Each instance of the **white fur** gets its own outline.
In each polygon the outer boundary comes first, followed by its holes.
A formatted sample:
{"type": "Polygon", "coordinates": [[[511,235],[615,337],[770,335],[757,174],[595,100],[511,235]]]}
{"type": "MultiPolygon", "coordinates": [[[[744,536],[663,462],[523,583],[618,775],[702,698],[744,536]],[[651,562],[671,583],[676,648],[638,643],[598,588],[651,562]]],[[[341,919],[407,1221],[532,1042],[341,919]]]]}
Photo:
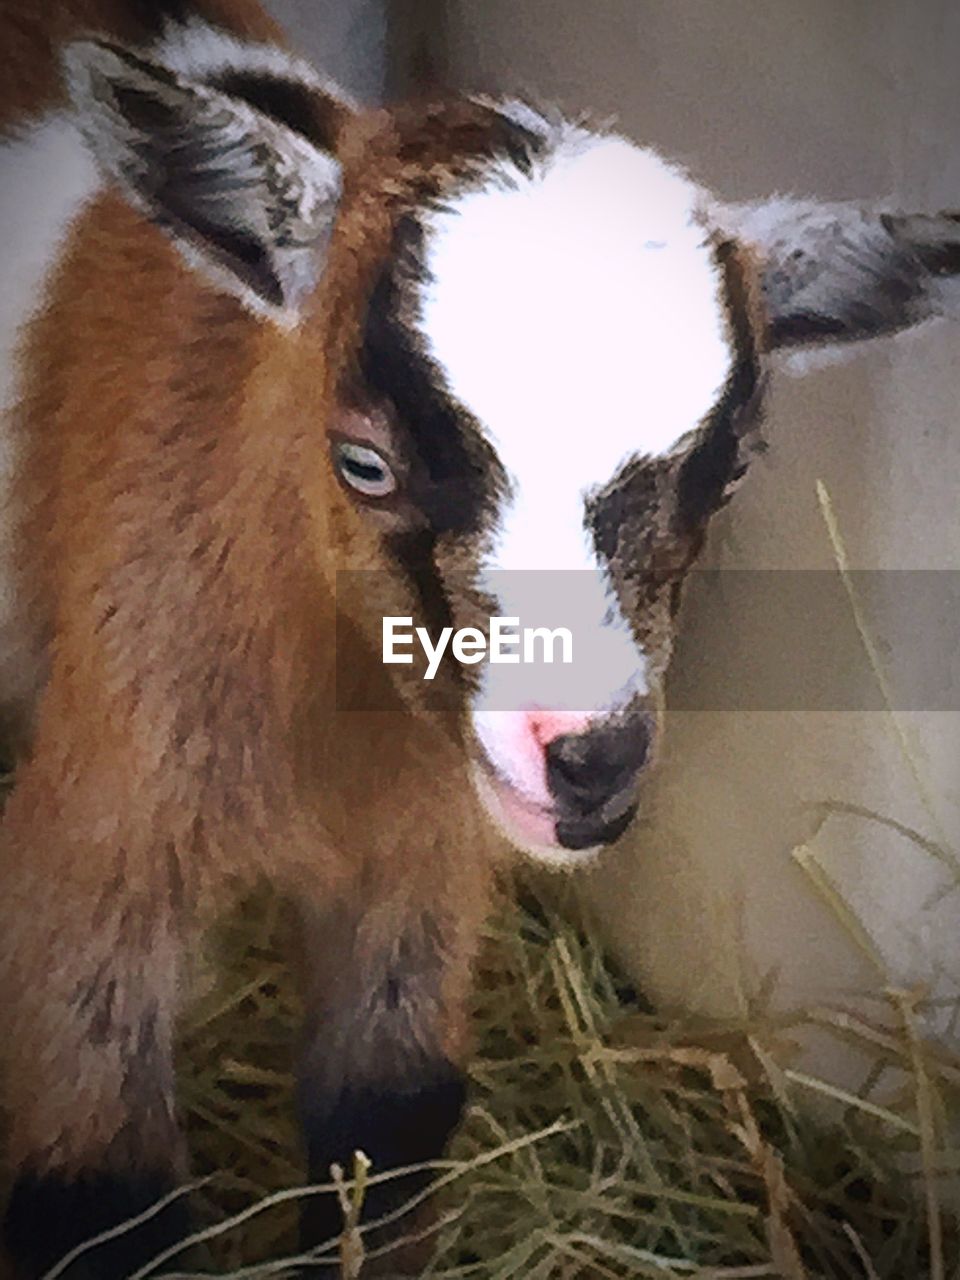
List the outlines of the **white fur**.
{"type": "Polygon", "coordinates": [[[18,700],[32,677],[22,666],[25,641],[17,616],[11,542],[11,498],[15,459],[9,415],[18,397],[17,353],[24,324],[40,305],[46,280],[59,257],[70,223],[101,185],[96,168],[76,128],[62,114],[48,116],[16,140],[0,145],[0,245],[4,254],[3,287],[0,297],[0,703],[18,700]]]}
{"type": "Polygon", "coordinates": [[[501,817],[495,792],[486,776],[478,766],[474,765],[472,769],[473,784],[493,824],[511,844],[535,863],[557,870],[569,870],[575,867],[582,868],[595,862],[603,847],[597,846],[576,850],[554,843],[518,841],[517,833],[508,826],[501,817]]]}
{"type": "MultiPolygon", "coordinates": [[[[426,263],[431,278],[421,304],[420,324],[451,391],[487,431],[510,478],[511,493],[489,552],[491,570],[582,570],[594,580],[579,589],[573,635],[587,637],[598,664],[574,699],[577,710],[616,702],[620,689],[646,687],[645,665],[609,592],[584,523],[586,495],[607,484],[632,456],[667,454],[702,421],[720,395],[732,363],[720,274],[696,213],[701,193],[684,175],[652,153],[615,136],[597,136],[571,125],[552,126],[540,119],[541,131],[554,129],[553,154],[531,178],[505,171],[431,218],[426,263]]],[[[523,615],[524,578],[517,574],[508,600],[500,599],[502,613],[523,615]]],[[[480,705],[509,705],[489,683],[480,705]]],[[[563,668],[554,672],[555,696],[562,690],[563,668]]],[[[534,116],[523,106],[522,121],[530,128],[534,116]]]]}

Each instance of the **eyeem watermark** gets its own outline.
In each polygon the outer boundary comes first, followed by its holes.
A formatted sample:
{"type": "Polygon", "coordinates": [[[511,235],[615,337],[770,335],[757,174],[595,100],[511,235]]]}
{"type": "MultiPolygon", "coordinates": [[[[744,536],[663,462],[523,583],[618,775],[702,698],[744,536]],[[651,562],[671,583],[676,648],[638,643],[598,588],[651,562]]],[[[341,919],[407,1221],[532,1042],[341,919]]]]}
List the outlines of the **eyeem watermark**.
{"type": "Polygon", "coordinates": [[[448,647],[457,661],[463,664],[476,664],[488,657],[490,662],[508,664],[553,663],[559,645],[559,662],[566,664],[573,663],[573,636],[568,628],[529,627],[521,629],[519,617],[490,617],[489,636],[478,628],[468,627],[456,629],[444,626],[435,645],[426,627],[413,627],[413,617],[384,616],[382,627],[382,652],[384,664],[413,664],[413,654],[399,649],[412,649],[415,640],[419,642],[428,663],[423,679],[432,680],[448,647]]]}

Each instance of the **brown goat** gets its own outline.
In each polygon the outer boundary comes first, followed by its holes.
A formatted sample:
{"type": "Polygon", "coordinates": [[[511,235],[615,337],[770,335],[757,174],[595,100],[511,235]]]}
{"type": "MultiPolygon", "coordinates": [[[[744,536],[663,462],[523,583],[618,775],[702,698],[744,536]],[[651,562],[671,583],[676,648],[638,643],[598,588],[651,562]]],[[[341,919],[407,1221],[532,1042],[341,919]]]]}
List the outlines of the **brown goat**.
{"type": "MultiPolygon", "coordinates": [[[[145,1208],[184,1174],[172,1099],[171,1031],[182,992],[184,951],[224,898],[265,874],[300,907],[306,1018],[299,1098],[312,1177],[362,1147],[380,1168],[437,1157],[461,1110],[465,992],[503,836],[553,862],[614,841],[636,811],[636,786],[650,752],[680,582],[711,515],[742,471],[768,349],[823,337],[865,337],[920,320],[937,308],[939,281],[959,265],[951,219],[885,218],[778,202],[757,211],[717,211],[685,176],[646,150],[512,103],[457,99],[434,106],[357,113],[281,45],[272,25],[247,1],[74,0],[46,7],[3,0],[0,34],[15,71],[3,86],[4,186],[15,195],[3,245],[13,263],[4,341],[17,352],[4,381],[7,512],[0,694],[25,743],[0,849],[2,1036],[15,1182],[4,1231],[19,1277],[37,1277],[85,1238],[145,1208]],[[576,691],[511,702],[490,673],[445,668],[427,687],[420,660],[385,674],[380,631],[386,616],[465,624],[524,604],[525,569],[576,569],[589,656],[576,691]],[[619,347],[630,322],[643,382],[619,347]],[[58,69],[63,45],[72,107],[64,106],[58,69]]],[[[80,1257],[66,1276],[119,1280],[186,1228],[171,1207],[135,1231],[80,1257]]],[[[313,1197],[303,1218],[305,1247],[338,1232],[333,1198],[313,1197]]],[[[369,1197],[377,1217],[416,1187],[412,1178],[369,1197]]]]}
{"type": "MultiPolygon", "coordinates": [[[[31,327],[24,362],[18,495],[24,513],[16,564],[46,667],[32,738],[4,819],[2,957],[11,1160],[22,1171],[7,1219],[7,1239],[24,1275],[38,1275],[78,1241],[142,1208],[183,1173],[172,1106],[171,1029],[180,995],[182,949],[224,892],[266,873],[301,904],[308,933],[310,1017],[300,1082],[313,1174],[321,1180],[358,1145],[381,1165],[435,1156],[460,1110],[464,994],[491,873],[463,751],[452,747],[456,726],[436,725],[392,709],[337,714],[333,565],[385,568],[378,533],[367,528],[329,470],[322,441],[335,384],[362,322],[363,282],[386,257],[390,214],[358,186],[354,236],[331,254],[329,297],[338,301],[335,342],[325,340],[326,316],[290,335],[257,322],[235,301],[199,284],[162,234],[112,192],[97,197],[72,231],[43,309],[31,327]]],[[[182,1227],[171,1211],[115,1249],[101,1249],[86,1266],[115,1280],[182,1227]]],[[[324,1197],[306,1223],[314,1243],[336,1233],[338,1209],[324,1197]]],[[[401,192],[422,174],[386,154],[380,172],[401,192]]],[[[363,684],[379,655],[357,641],[350,675],[363,684]]],[[[387,606],[390,574],[375,578],[387,606]]]]}

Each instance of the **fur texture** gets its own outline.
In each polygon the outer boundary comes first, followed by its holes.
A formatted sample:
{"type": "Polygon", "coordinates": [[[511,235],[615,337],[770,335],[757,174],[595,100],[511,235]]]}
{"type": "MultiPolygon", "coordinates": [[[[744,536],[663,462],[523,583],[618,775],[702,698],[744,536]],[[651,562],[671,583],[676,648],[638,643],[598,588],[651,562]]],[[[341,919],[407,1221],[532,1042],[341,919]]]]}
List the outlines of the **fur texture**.
{"type": "MultiPolygon", "coordinates": [[[[866,237],[799,218],[800,256],[791,253],[789,218],[745,220],[741,244],[684,174],[622,139],[550,119],[526,104],[457,99],[385,112],[356,112],[275,41],[271,25],[244,0],[151,6],[129,0],[39,6],[4,0],[0,31],[18,69],[4,89],[0,125],[23,134],[6,158],[23,180],[12,240],[34,256],[4,350],[17,346],[3,423],[10,474],[8,592],[26,681],[1,673],[6,702],[30,701],[29,741],[0,830],[0,1032],[16,1185],[5,1232],[22,1280],[43,1271],[54,1244],[33,1239],[51,1204],[73,1219],[97,1200],[97,1226],[180,1178],[184,1165],[172,1102],[171,1038],[188,946],[228,894],[266,874],[298,905],[307,1021],[301,1053],[301,1106],[314,1176],[358,1135],[380,1160],[404,1163],[438,1154],[460,1108],[467,985],[504,831],[545,861],[572,861],[620,834],[637,809],[637,781],[649,764],[680,589],[709,519],[745,473],[769,345],[830,332],[860,338],[931,314],[955,262],[952,220],[874,220],[866,237]],[[573,573],[595,659],[573,697],[551,682],[512,693],[448,667],[427,685],[418,666],[384,669],[379,648],[383,615],[413,616],[430,627],[473,625],[531,600],[519,579],[532,568],[573,573]],[[389,481],[378,499],[359,492],[341,462],[344,443],[373,452],[389,481]],[[69,143],[62,191],[29,235],[29,207],[61,142],[69,143]],[[64,118],[57,49],[80,35],[65,58],[77,121],[100,168],[96,183],[64,118]],[[877,305],[876,275],[889,268],[906,304],[894,314],[877,305]],[[846,262],[859,245],[869,260],[859,272],[846,262]]],[[[117,1260],[89,1257],[72,1275],[117,1280],[117,1260]]],[[[320,1210],[304,1223],[308,1243],[332,1225],[320,1210]]]]}

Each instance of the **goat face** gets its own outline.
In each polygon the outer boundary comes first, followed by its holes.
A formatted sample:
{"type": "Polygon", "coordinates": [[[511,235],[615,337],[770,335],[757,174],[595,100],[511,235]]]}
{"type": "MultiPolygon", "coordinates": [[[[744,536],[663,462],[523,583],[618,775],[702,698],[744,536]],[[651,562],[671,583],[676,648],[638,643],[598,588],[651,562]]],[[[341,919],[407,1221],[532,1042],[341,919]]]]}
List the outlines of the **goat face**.
{"type": "MultiPolygon", "coordinates": [[[[345,120],[298,64],[262,68],[239,89],[188,66],[158,67],[115,48],[84,44],[70,55],[74,97],[100,160],[138,203],[170,230],[187,258],[261,317],[279,322],[297,356],[282,363],[301,403],[323,403],[328,440],[313,461],[326,477],[308,487],[324,530],[318,539],[320,568],[375,568],[385,585],[348,609],[376,653],[385,612],[485,630],[490,616],[517,617],[523,626],[567,626],[576,641],[574,665],[486,665],[450,675],[479,790],[492,815],[518,845],[547,861],[566,862],[615,839],[632,820],[638,783],[653,754],[679,590],[709,520],[744,472],[769,350],[815,340],[869,337],[917,322],[937,309],[942,279],[960,266],[953,219],[875,216],[861,210],[777,201],[747,209],[720,209],[676,167],[618,137],[546,116],[516,102],[463,101],[345,120]],[[255,82],[280,76],[305,88],[336,124],[328,146],[271,115],[255,82]]],[[[400,668],[399,684],[407,695],[419,671],[400,668]]]]}
{"type": "Polygon", "coordinates": [[[571,630],[575,641],[574,666],[485,664],[467,671],[465,709],[476,784],[493,817],[514,842],[547,863],[568,863],[618,838],[636,812],[639,783],[654,754],[680,590],[712,516],[742,478],[755,443],[769,357],[772,349],[866,337],[898,329],[932,312],[938,300],[931,267],[947,274],[958,267],[954,222],[878,216],[853,208],[776,201],[749,209],[719,208],[679,171],[648,150],[508,103],[489,105],[489,149],[464,173],[450,172],[395,225],[391,260],[367,309],[362,362],[367,388],[411,436],[413,454],[426,479],[418,506],[431,527],[431,557],[454,625],[484,628],[490,615],[571,630]]]}
{"type": "Polygon", "coordinates": [[[482,793],[503,822],[548,860],[566,860],[616,839],[634,815],[638,780],[651,759],[680,583],[697,547],[705,521],[740,466],[737,437],[759,381],[759,365],[735,258],[710,234],[693,184],[654,155],[623,142],[562,125],[549,136],[549,156],[519,190],[487,188],[434,221],[422,324],[427,346],[453,393],[494,442],[507,481],[488,528],[479,570],[499,613],[569,628],[574,648],[572,666],[486,666],[472,708],[482,793]]]}
{"type": "MultiPolygon", "coordinates": [[[[746,429],[762,377],[755,279],[748,257],[710,227],[701,195],[688,179],[647,150],[511,104],[459,103],[432,114],[430,125],[402,112],[388,127],[419,181],[390,224],[389,245],[365,289],[350,288],[332,308],[331,331],[358,330],[354,353],[340,365],[331,457],[366,519],[380,525],[401,558],[418,546],[443,608],[391,607],[422,622],[489,631],[491,617],[518,618],[522,627],[567,627],[573,638],[573,663],[485,663],[456,673],[477,789],[512,841],[549,862],[573,859],[619,836],[635,813],[637,785],[653,753],[679,590],[709,517],[742,469],[746,429]],[[360,322],[349,319],[347,295],[364,298],[360,322]],[[451,152],[437,156],[438,132],[451,152]]],[[[371,195],[347,170],[341,216],[345,230],[371,195]]],[[[335,232],[328,283],[333,291],[346,272],[335,232]]],[[[367,630],[379,625],[382,593],[374,588],[367,630]]],[[[422,669],[401,676],[416,687],[422,669]]]]}

